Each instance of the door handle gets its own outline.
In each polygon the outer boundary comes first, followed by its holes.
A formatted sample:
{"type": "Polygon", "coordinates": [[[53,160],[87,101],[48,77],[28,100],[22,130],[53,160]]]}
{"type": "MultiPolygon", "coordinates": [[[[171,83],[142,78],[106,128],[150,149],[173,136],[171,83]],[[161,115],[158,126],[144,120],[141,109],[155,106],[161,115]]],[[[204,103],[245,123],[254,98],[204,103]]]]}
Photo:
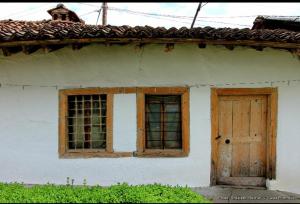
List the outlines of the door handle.
{"type": "Polygon", "coordinates": [[[216,140],[221,138],[221,135],[219,135],[215,138],[216,140]]]}

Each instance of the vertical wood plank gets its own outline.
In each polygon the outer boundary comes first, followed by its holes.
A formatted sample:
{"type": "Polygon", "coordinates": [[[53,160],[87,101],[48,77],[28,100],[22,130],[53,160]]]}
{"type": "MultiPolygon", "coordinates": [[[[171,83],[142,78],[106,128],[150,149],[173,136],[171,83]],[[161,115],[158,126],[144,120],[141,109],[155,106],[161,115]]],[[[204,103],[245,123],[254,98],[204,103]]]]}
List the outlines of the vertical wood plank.
{"type": "Polygon", "coordinates": [[[217,90],[216,88],[212,88],[211,91],[211,150],[212,148],[211,155],[211,178],[210,176],[211,185],[215,185],[216,183],[217,177],[217,173],[218,153],[218,147],[217,143],[215,139],[218,135],[218,95],[217,90]]]}
{"type": "Polygon", "coordinates": [[[145,148],[145,95],[142,90],[143,89],[137,89],[137,152],[142,153],[140,152],[144,152],[145,148]]]}
{"type": "Polygon", "coordinates": [[[107,109],[106,124],[107,128],[106,141],[106,151],[112,153],[113,151],[113,96],[115,95],[111,94],[107,94],[107,109]]]}
{"type": "Polygon", "coordinates": [[[277,119],[278,99],[278,90],[277,88],[273,88],[272,90],[272,94],[270,96],[270,113],[271,111],[270,118],[270,139],[269,141],[270,143],[268,148],[270,149],[269,159],[270,161],[270,167],[272,167],[268,170],[270,171],[269,176],[270,179],[276,179],[276,141],[277,133],[276,135],[277,129],[277,119]]]}
{"type": "Polygon", "coordinates": [[[185,155],[188,156],[190,149],[190,136],[189,138],[190,132],[190,115],[189,96],[189,90],[188,90],[182,94],[182,132],[182,148],[185,155]]]}
{"type": "Polygon", "coordinates": [[[249,138],[250,130],[250,111],[251,107],[250,100],[243,100],[239,99],[233,101],[233,141],[232,141],[234,144],[232,150],[232,176],[234,177],[238,177],[249,176],[250,167],[249,156],[250,158],[249,152],[250,154],[249,150],[250,146],[248,142],[242,142],[242,140],[245,140],[248,136],[249,138]]]}
{"type": "Polygon", "coordinates": [[[59,156],[63,156],[65,154],[66,150],[66,144],[67,130],[66,132],[67,124],[66,120],[67,112],[67,95],[65,95],[63,91],[60,91],[59,94],[59,139],[58,143],[59,143],[58,147],[59,156]]]}
{"type": "Polygon", "coordinates": [[[266,162],[266,136],[267,130],[266,132],[267,114],[267,97],[263,98],[255,98],[251,99],[251,103],[250,136],[250,176],[263,177],[265,176],[266,162]]]}
{"type": "Polygon", "coordinates": [[[223,177],[230,177],[231,175],[231,171],[232,149],[232,143],[228,144],[225,143],[225,140],[228,139],[232,140],[232,101],[226,100],[222,100],[222,98],[220,98],[219,103],[219,117],[218,115],[219,123],[219,132],[217,138],[219,139],[216,139],[218,144],[218,159],[217,172],[218,172],[217,176],[218,178],[223,177]]]}

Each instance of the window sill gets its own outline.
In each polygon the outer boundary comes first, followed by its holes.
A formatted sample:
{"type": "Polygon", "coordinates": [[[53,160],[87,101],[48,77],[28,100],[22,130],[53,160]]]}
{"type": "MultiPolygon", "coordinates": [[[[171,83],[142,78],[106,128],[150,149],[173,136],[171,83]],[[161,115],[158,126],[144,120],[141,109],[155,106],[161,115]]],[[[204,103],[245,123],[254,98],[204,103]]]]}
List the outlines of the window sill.
{"type": "Polygon", "coordinates": [[[97,151],[73,151],[71,152],[66,152],[63,154],[59,155],[59,158],[71,158],[69,159],[76,158],[91,158],[95,157],[102,158],[111,158],[128,157],[132,157],[133,155],[133,153],[131,152],[115,152],[97,151]]]}
{"type": "Polygon", "coordinates": [[[142,152],[135,152],[134,151],[133,156],[140,157],[188,157],[188,153],[181,150],[146,150],[142,152]]]}

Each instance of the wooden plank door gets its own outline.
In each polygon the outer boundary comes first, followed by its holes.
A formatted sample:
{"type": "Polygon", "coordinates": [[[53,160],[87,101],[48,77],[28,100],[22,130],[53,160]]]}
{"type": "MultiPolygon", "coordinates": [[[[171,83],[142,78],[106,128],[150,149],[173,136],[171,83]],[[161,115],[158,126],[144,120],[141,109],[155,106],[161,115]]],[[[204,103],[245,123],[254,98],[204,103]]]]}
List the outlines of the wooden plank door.
{"type": "Polygon", "coordinates": [[[218,101],[218,136],[216,137],[218,150],[217,179],[217,184],[239,185],[254,186],[265,186],[266,170],[267,119],[267,95],[245,95],[243,96],[220,96],[218,101]]]}

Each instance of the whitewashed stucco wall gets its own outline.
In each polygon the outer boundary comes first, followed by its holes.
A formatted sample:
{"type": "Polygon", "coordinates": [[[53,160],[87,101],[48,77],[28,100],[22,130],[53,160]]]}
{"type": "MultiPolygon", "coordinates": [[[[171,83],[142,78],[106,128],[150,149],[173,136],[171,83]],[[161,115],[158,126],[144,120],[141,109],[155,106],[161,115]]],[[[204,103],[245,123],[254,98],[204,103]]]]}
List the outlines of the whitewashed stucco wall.
{"type": "MultiPolygon", "coordinates": [[[[279,87],[279,98],[277,148],[277,179],[268,184],[270,188],[300,193],[300,153],[299,149],[300,143],[300,82],[295,81],[267,83],[270,81],[278,81],[300,79],[300,62],[298,58],[285,51],[266,49],[262,52],[246,48],[238,48],[230,51],[221,46],[209,46],[204,49],[200,49],[195,45],[175,45],[175,49],[170,52],[164,52],[164,45],[148,45],[141,49],[136,49],[134,45],[126,46],[106,46],[94,44],[75,51],[67,47],[52,53],[45,54],[39,51],[31,55],[18,54],[8,57],[0,56],[0,141],[0,182],[49,183],[66,184],[66,177],[75,178],[75,184],[82,184],[84,178],[90,184],[110,185],[119,182],[127,182],[131,184],[152,183],[156,182],[170,185],[208,186],[210,177],[210,86],[201,86],[205,84],[218,84],[218,87],[279,87]],[[58,89],[76,87],[164,86],[186,86],[191,86],[190,93],[190,156],[185,158],[100,158],[78,159],[58,159],[58,152],[58,89]],[[9,84],[31,85],[33,86],[9,86],[9,84]],[[224,85],[224,83],[236,83],[236,85],[224,85]],[[39,86],[55,86],[59,87],[41,87],[39,86]]],[[[136,114],[135,103],[136,99],[134,94],[117,94],[114,100],[114,149],[121,151],[135,151],[136,137],[136,114]]]]}

